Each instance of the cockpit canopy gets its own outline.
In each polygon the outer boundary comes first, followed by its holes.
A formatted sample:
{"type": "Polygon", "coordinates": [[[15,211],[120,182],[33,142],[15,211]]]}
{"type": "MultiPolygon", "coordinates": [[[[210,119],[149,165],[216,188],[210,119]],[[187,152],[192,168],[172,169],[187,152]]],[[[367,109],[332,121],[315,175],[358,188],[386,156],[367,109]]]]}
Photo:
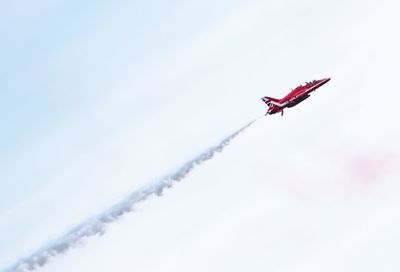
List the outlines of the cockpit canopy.
{"type": "Polygon", "coordinates": [[[316,82],[315,78],[314,80],[307,82],[306,81],[306,85],[308,85],[316,82]]]}

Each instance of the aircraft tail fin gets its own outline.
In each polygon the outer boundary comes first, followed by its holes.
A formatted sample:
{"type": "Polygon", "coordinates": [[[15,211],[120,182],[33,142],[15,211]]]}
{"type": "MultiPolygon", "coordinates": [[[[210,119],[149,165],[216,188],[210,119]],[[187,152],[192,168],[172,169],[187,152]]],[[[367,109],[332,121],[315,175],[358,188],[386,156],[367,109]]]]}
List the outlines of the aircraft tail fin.
{"type": "Polygon", "coordinates": [[[266,96],[262,98],[261,98],[263,102],[265,102],[268,106],[270,103],[271,102],[279,103],[280,100],[278,99],[266,96]]]}

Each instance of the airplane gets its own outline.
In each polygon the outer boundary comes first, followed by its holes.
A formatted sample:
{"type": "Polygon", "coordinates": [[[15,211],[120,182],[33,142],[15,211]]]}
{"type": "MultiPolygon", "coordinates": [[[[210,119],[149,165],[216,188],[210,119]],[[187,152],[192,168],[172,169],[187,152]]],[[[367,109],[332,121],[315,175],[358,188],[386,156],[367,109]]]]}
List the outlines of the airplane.
{"type": "Polygon", "coordinates": [[[307,81],[305,85],[301,85],[292,90],[288,95],[281,99],[278,99],[266,96],[261,99],[269,106],[267,113],[264,115],[268,115],[275,114],[281,112],[282,116],[285,108],[290,108],[298,104],[306,99],[310,97],[310,93],[314,91],[323,85],[330,81],[330,78],[323,78],[325,79],[315,80],[308,82],[307,81]]]}

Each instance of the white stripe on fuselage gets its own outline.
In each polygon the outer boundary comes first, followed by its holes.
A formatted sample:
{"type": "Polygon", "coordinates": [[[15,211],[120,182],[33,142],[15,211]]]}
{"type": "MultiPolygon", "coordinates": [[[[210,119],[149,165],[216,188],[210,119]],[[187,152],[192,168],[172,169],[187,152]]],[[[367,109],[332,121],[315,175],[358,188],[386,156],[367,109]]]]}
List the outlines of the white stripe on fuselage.
{"type": "Polygon", "coordinates": [[[315,89],[321,86],[323,82],[322,80],[321,82],[312,87],[307,89],[303,92],[300,94],[296,96],[292,99],[289,101],[293,101],[302,96],[305,94],[306,94],[310,91],[309,90],[316,88],[315,89]]]}

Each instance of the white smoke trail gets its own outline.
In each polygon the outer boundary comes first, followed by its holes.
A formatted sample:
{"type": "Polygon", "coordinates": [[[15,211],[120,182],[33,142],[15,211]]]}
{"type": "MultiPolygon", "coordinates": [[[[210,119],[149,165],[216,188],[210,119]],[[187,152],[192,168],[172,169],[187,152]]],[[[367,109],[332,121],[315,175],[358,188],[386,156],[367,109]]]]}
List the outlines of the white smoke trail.
{"type": "Polygon", "coordinates": [[[78,244],[82,243],[84,239],[92,236],[104,234],[107,225],[117,220],[126,213],[132,212],[135,204],[145,200],[150,196],[155,195],[160,196],[164,190],[171,187],[174,182],[178,182],[182,180],[197,166],[213,158],[217,152],[222,152],[227,145],[242,132],[252,125],[257,119],[247,124],[229,136],[224,139],[218,144],[210,148],[201,154],[186,163],[175,172],[151,184],[145,186],[135,191],[123,200],[102,213],[90,218],[74,228],[55,241],[45,247],[38,250],[29,256],[21,259],[11,266],[2,272],[15,272],[32,271],[45,265],[53,258],[68,251],[78,244]]]}

